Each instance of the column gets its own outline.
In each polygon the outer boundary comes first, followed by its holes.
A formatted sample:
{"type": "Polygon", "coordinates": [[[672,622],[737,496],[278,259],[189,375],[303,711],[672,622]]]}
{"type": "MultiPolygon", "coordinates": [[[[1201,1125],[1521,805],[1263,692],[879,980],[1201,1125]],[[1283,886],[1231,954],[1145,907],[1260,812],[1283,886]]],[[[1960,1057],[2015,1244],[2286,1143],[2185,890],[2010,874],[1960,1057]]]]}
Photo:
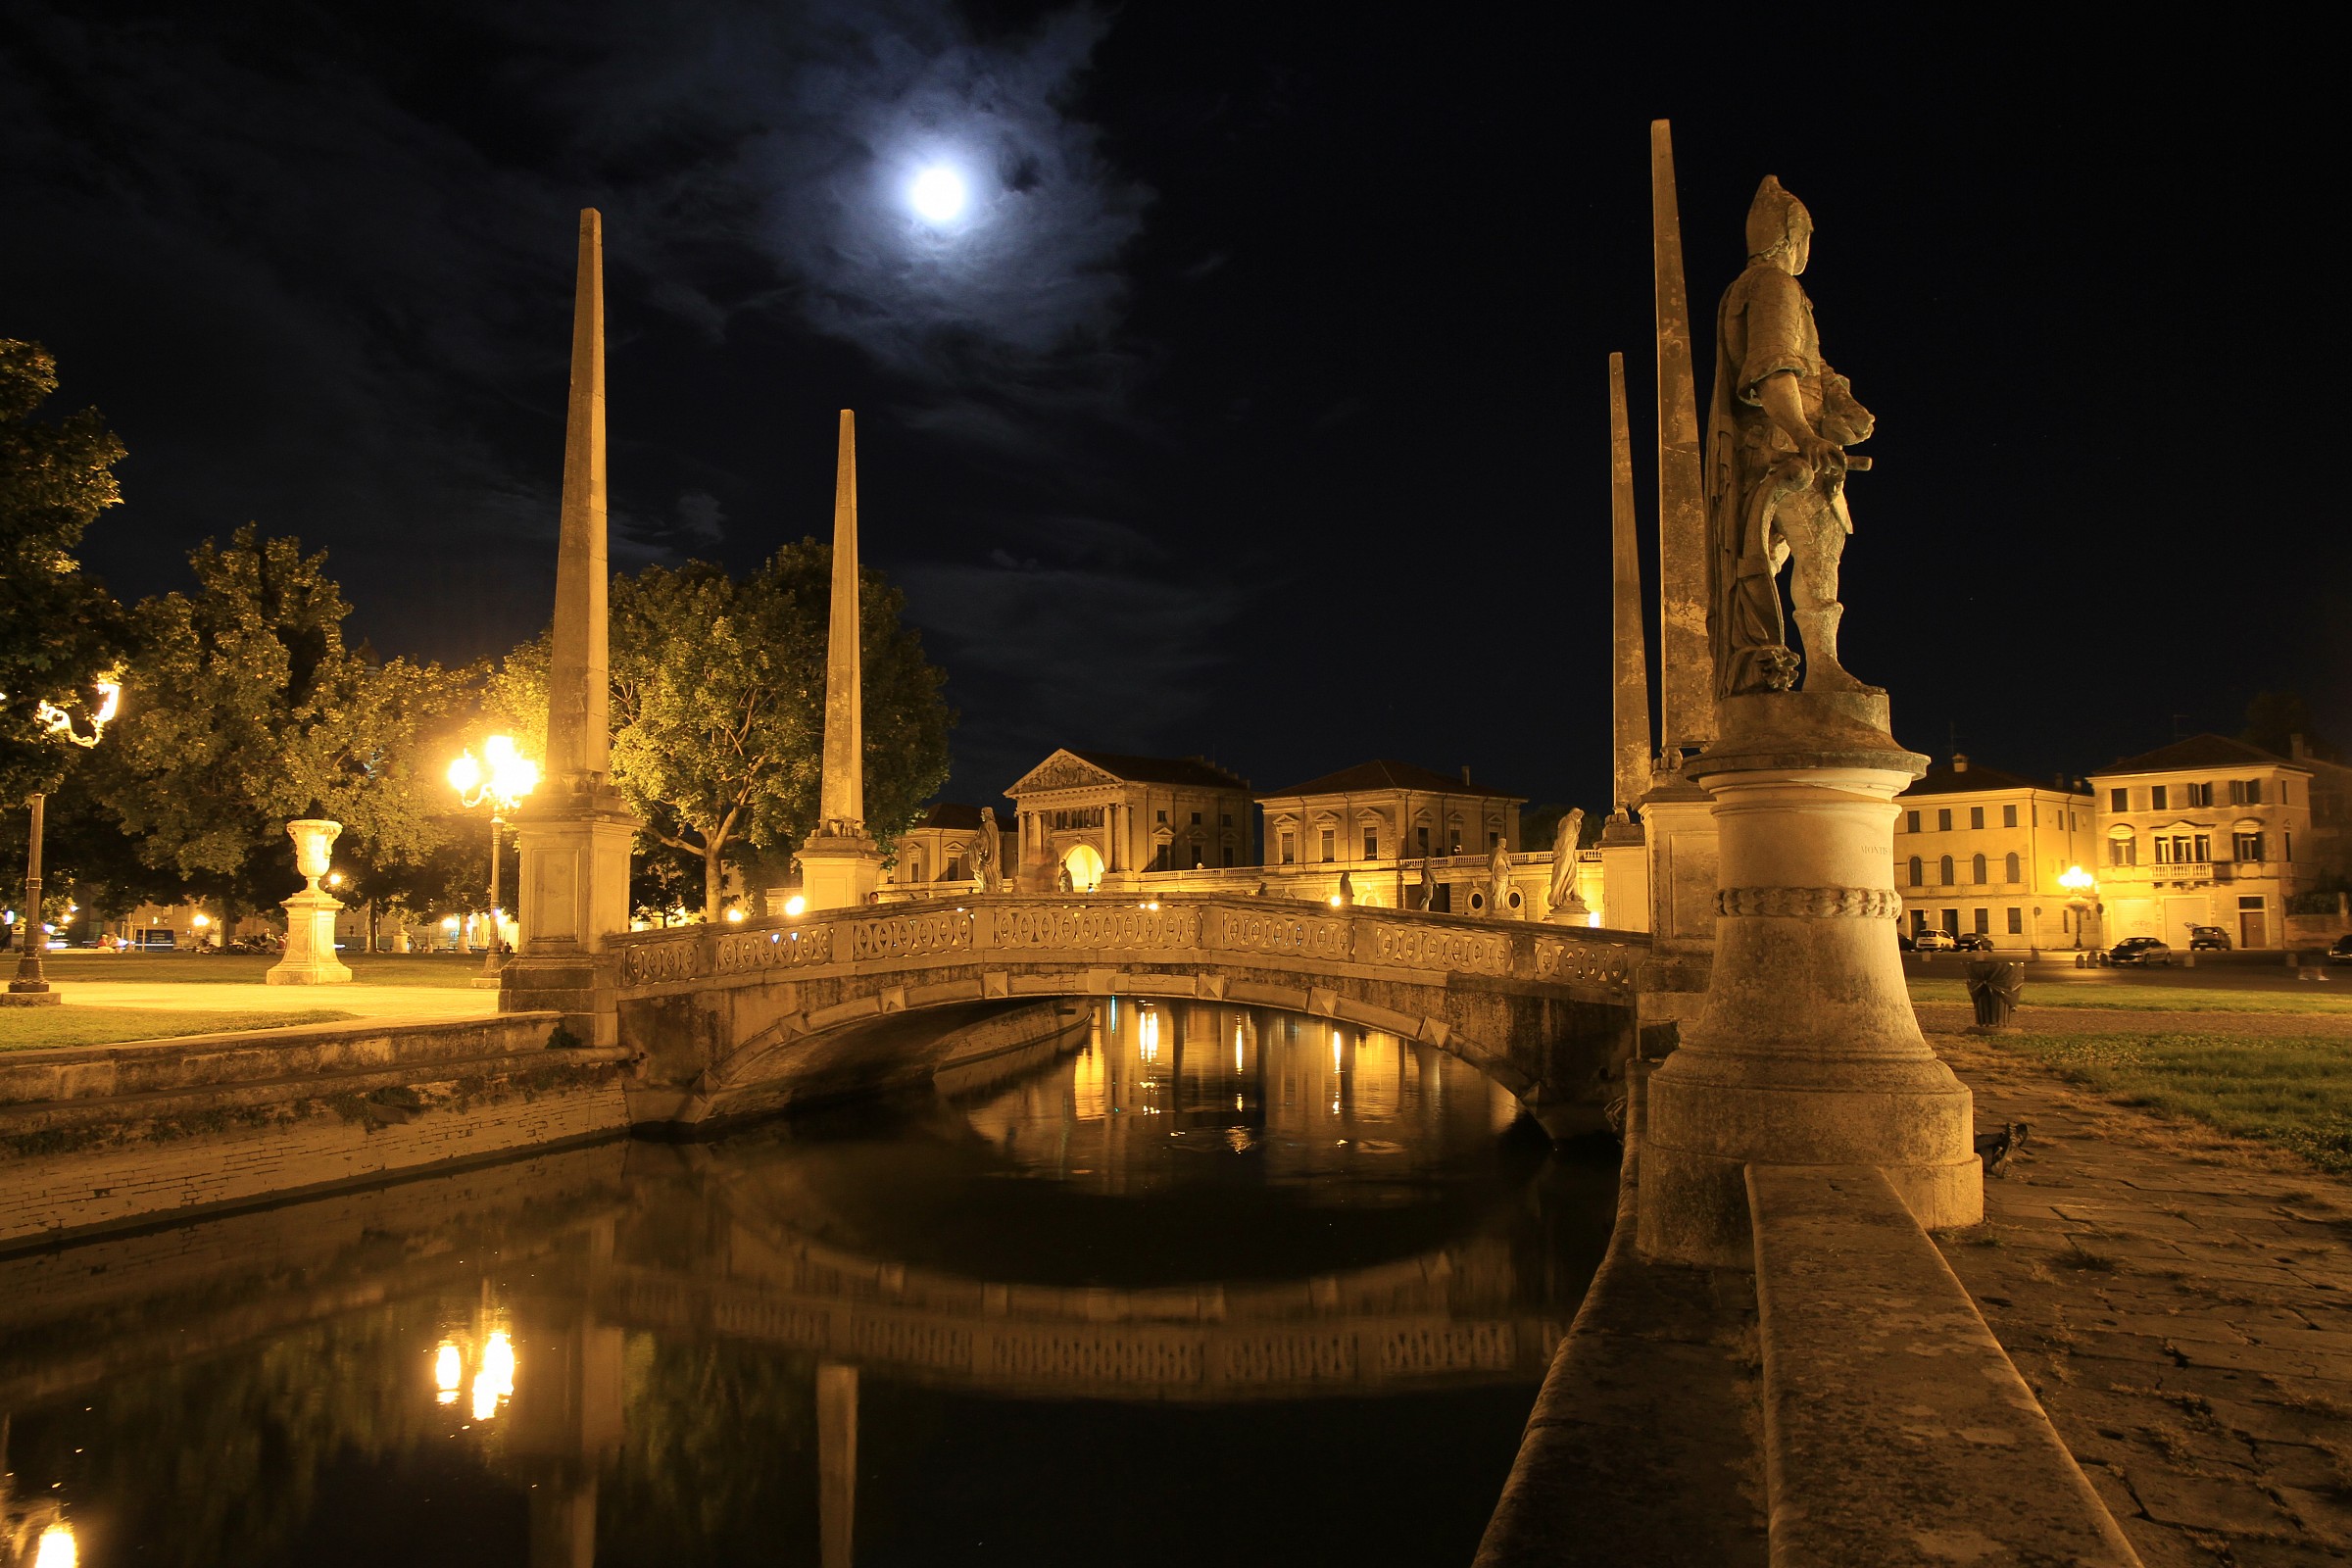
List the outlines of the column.
{"type": "Polygon", "coordinates": [[[825,716],[819,823],[800,850],[805,899],[812,910],[864,906],[879,880],[882,856],[862,821],[861,668],[856,456],[853,411],[842,410],[839,416],[825,716]]]}

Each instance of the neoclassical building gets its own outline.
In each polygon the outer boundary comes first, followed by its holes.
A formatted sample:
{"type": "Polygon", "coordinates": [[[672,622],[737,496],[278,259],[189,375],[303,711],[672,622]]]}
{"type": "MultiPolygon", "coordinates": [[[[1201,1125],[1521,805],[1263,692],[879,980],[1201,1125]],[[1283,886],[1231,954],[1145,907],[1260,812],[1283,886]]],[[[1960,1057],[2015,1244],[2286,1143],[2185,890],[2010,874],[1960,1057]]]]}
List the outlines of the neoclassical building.
{"type": "MultiPolygon", "coordinates": [[[[958,891],[971,884],[976,875],[976,849],[981,837],[981,808],[969,805],[942,802],[929,807],[919,821],[897,837],[894,864],[886,873],[885,884],[909,897],[922,897],[922,891],[948,891],[944,883],[958,891]]],[[[1005,833],[1000,841],[1009,850],[1010,836],[1005,833]]]]}
{"type": "Polygon", "coordinates": [[[1979,764],[1956,753],[1948,763],[1937,764],[1899,797],[1893,856],[1906,925],[1914,933],[1934,927],[1957,935],[1968,931],[1989,937],[1996,949],[2020,951],[2100,944],[2092,902],[2060,882],[2072,868],[2091,866],[2096,837],[2091,796],[2055,780],[2040,781],[1979,764]]]}
{"type": "Polygon", "coordinates": [[[1109,881],[1116,887],[1143,873],[1247,867],[1254,860],[1249,782],[1201,758],[1154,758],[1060,748],[1005,791],[1015,801],[1017,832],[1007,835],[1007,857],[1019,891],[1051,891],[1066,867],[1075,888],[1088,891],[1109,881]]]}

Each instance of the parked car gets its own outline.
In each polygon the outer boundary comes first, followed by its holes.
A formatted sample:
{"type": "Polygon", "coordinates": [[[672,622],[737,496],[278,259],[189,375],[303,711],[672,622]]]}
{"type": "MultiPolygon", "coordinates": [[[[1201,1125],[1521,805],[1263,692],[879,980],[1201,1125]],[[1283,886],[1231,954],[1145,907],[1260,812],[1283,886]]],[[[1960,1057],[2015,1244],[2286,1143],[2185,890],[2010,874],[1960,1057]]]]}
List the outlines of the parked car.
{"type": "Polygon", "coordinates": [[[1958,950],[1964,952],[1980,952],[1988,953],[1994,951],[1994,944],[1988,935],[1977,932],[1967,932],[1959,935],[1955,940],[1955,945],[1958,950]]]}
{"type": "Polygon", "coordinates": [[[2328,952],[2327,957],[2329,964],[2352,964],[2352,933],[2338,938],[2328,952]]]}
{"type": "Polygon", "coordinates": [[[2232,944],[2228,932],[2219,926],[2207,925],[2191,925],[2189,947],[2191,953],[2199,951],[2231,951],[2232,944]]]}
{"type": "Polygon", "coordinates": [[[2121,941],[2109,951],[2109,963],[2120,965],[2132,964],[2144,966],[2158,964],[2169,966],[2172,960],[2172,948],[2160,939],[2149,937],[2132,937],[2121,941]]]}
{"type": "Polygon", "coordinates": [[[1911,952],[1915,950],[1916,945],[1911,934],[1898,927],[1896,932],[1899,952],[1911,952]]]}
{"type": "Polygon", "coordinates": [[[1930,928],[1915,933],[1913,939],[1916,950],[1921,952],[1949,951],[1957,949],[1958,943],[1954,935],[1937,928],[1930,928]]]}

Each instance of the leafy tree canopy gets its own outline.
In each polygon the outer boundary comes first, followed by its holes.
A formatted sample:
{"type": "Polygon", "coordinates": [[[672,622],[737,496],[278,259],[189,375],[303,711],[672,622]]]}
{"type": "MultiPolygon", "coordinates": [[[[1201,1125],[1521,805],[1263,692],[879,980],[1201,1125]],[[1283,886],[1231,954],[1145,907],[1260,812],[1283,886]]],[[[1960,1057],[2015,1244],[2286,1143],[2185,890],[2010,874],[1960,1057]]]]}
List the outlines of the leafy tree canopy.
{"type": "Polygon", "coordinates": [[[326,816],[345,824],[336,858],[371,869],[415,865],[430,858],[454,830],[437,756],[470,705],[465,675],[346,648],[340,627],[350,609],[324,568],[324,554],[306,556],[294,537],[261,539],[249,524],[224,549],[208,540],[189,556],[198,589],[143,601],[132,614],[133,654],[126,671],[122,715],[93,758],[93,784],[148,861],[234,910],[270,903],[298,886],[284,824],[293,817],[326,816]]]}
{"type": "Polygon", "coordinates": [[[2249,702],[2245,715],[2245,727],[2237,739],[2282,757],[2291,756],[2295,737],[2300,736],[2312,756],[2330,761],[2342,760],[2338,749],[2318,732],[2304,698],[2295,691],[2261,691],[2249,702]]]}
{"type": "Polygon", "coordinates": [[[37,344],[0,338],[0,800],[55,788],[77,751],[52,734],[40,711],[44,703],[72,714],[86,727],[94,683],[121,661],[122,612],[98,581],[81,570],[75,552],[87,527],[104,509],[122,500],[112,467],[125,453],[97,411],[89,408],[49,424],[33,416],[59,384],[53,358],[37,344]]]}

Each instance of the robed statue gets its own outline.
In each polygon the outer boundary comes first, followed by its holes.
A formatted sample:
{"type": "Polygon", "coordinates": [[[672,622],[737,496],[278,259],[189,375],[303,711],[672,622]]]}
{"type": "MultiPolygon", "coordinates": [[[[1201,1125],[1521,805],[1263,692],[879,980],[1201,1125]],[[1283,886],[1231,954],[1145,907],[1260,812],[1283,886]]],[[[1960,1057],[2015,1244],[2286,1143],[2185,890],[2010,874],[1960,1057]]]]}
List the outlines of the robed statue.
{"type": "Polygon", "coordinates": [[[1581,916],[1588,912],[1576,889],[1578,845],[1585,812],[1580,808],[1571,808],[1557,823],[1551,854],[1551,874],[1548,906],[1552,910],[1569,911],[1581,916]]]}
{"type": "Polygon", "coordinates": [[[1725,294],[1718,313],[1716,375],[1707,434],[1707,475],[1714,610],[1710,624],[1719,696],[1796,688],[1800,662],[1788,642],[1777,573],[1792,561],[1789,584],[1806,690],[1864,690],[1838,661],[1839,561],[1851,524],[1843,489],[1847,470],[1869,467],[1868,459],[1848,459],[1843,448],[1870,436],[1874,418],[1823,360],[1811,302],[1797,280],[1807,267],[1813,227],[1807,210],[1772,176],[1765,177],[1746,219],[1747,267],[1725,294]]]}
{"type": "Polygon", "coordinates": [[[1429,858],[1424,855],[1420,864],[1416,888],[1414,907],[1421,910],[1431,910],[1434,906],[1437,891],[1437,885],[1433,876],[1429,858]]]}
{"type": "Polygon", "coordinates": [[[1509,905],[1512,871],[1511,856],[1505,841],[1498,835],[1490,854],[1489,866],[1488,914],[1496,918],[1512,918],[1509,905]]]}
{"type": "Polygon", "coordinates": [[[984,806],[980,809],[980,832],[976,856],[976,867],[978,878],[978,892],[986,894],[1002,893],[1004,885],[1001,833],[992,808],[984,806]]]}

